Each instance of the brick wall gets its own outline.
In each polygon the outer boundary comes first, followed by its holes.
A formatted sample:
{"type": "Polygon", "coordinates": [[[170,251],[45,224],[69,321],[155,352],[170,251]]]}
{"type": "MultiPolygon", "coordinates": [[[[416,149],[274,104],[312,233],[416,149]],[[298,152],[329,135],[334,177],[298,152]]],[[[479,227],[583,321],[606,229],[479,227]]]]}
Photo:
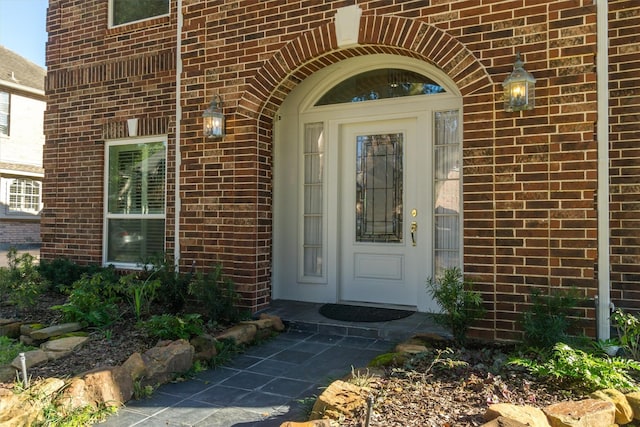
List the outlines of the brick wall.
{"type": "MultiPolygon", "coordinates": [[[[243,292],[244,304],[256,309],[269,303],[271,235],[271,117],[293,87],[311,73],[344,58],[375,53],[389,53],[422,59],[443,69],[461,89],[464,107],[464,269],[482,292],[490,313],[475,332],[482,337],[518,338],[518,314],[527,309],[532,289],[577,286],[586,298],[595,296],[596,228],[595,192],[596,182],[595,6],[591,0],[547,1],[359,1],[363,13],[359,47],[337,50],[333,22],[336,9],[353,2],[236,0],[220,2],[184,1],[182,100],[181,239],[183,264],[204,267],[219,260],[243,292]],[[511,70],[516,52],[523,53],[526,68],[538,78],[535,111],[506,114],[502,109],[501,83],[511,70]],[[228,135],[220,142],[201,138],[202,112],[215,93],[224,97],[228,135]]],[[[171,60],[175,43],[175,15],[117,30],[107,30],[107,2],[94,0],[51,0],[49,14],[47,143],[45,149],[45,209],[43,215],[43,257],[66,255],[87,263],[101,261],[103,127],[133,117],[166,119],[169,142],[168,207],[173,206],[174,108],[175,63],[171,60]]],[[[167,210],[167,251],[172,251],[173,211],[167,210]]],[[[593,320],[593,310],[587,307],[582,314],[593,320]]]]}
{"type": "Polygon", "coordinates": [[[610,1],[609,16],[610,64],[609,68],[610,88],[610,148],[611,234],[611,264],[612,300],[616,306],[636,310],[640,309],[640,181],[639,177],[640,167],[640,48],[638,41],[640,22],[640,4],[633,1],[610,1]]]}
{"type": "Polygon", "coordinates": [[[5,249],[11,246],[19,247],[36,246],[40,245],[40,226],[39,222],[14,220],[0,220],[0,249],[5,249]]]}

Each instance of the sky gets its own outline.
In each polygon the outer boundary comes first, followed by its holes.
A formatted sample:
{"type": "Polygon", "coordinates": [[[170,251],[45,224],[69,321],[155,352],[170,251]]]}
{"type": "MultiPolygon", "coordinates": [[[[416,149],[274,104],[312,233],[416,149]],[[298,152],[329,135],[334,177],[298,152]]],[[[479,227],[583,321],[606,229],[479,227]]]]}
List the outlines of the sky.
{"type": "Polygon", "coordinates": [[[0,44],[40,66],[45,67],[45,45],[47,40],[46,25],[46,11],[48,4],[48,0],[0,0],[0,44]]]}

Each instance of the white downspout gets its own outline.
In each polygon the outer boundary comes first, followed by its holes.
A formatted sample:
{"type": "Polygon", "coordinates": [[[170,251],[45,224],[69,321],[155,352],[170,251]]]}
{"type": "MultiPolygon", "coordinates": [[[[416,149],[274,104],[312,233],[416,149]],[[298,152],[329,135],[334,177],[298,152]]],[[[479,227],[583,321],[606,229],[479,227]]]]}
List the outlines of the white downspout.
{"type": "Polygon", "coordinates": [[[608,51],[609,46],[608,39],[608,2],[604,0],[595,0],[597,7],[597,64],[597,146],[598,156],[597,213],[598,235],[598,295],[596,311],[597,323],[597,338],[607,340],[610,336],[610,306],[611,302],[610,291],[610,230],[609,217],[610,213],[609,200],[609,126],[608,51]]]}
{"type": "Polygon", "coordinates": [[[179,237],[180,227],[180,211],[181,207],[180,188],[181,148],[180,150],[181,132],[181,119],[182,115],[181,102],[181,78],[182,68],[181,51],[182,43],[181,43],[183,23],[182,0],[177,0],[177,6],[176,59],[176,109],[175,132],[175,175],[174,214],[174,264],[176,271],[179,271],[180,251],[180,241],[179,237]]]}

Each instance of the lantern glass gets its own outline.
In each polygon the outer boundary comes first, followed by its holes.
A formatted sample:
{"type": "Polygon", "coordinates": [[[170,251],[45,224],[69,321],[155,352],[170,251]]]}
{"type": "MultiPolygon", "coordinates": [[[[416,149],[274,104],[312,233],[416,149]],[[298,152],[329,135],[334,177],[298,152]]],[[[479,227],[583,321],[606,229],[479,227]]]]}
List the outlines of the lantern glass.
{"type": "Polygon", "coordinates": [[[222,110],[222,103],[219,97],[217,95],[211,102],[209,107],[203,112],[203,131],[205,136],[209,138],[221,138],[224,136],[225,124],[225,119],[222,110]]]}
{"type": "Polygon", "coordinates": [[[517,54],[512,73],[505,80],[503,84],[504,94],[504,108],[506,112],[520,111],[527,110],[532,110],[535,106],[535,85],[536,79],[528,72],[523,67],[523,63],[519,54],[517,54]]]}

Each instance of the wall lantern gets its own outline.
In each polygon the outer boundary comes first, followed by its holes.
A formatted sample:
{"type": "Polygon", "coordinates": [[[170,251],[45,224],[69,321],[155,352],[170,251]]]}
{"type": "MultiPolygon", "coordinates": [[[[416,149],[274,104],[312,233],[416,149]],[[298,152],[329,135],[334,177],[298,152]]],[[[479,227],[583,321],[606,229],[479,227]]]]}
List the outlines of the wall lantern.
{"type": "Polygon", "coordinates": [[[536,80],[531,73],[527,72],[523,67],[523,61],[521,60],[520,53],[517,53],[513,71],[505,80],[503,84],[504,92],[504,108],[506,112],[510,112],[526,110],[532,110],[535,105],[535,84],[536,80]]]}
{"type": "Polygon", "coordinates": [[[209,138],[221,138],[224,136],[225,126],[225,119],[222,110],[222,106],[223,104],[220,96],[216,95],[211,102],[208,108],[204,111],[203,115],[204,121],[203,125],[204,135],[209,138]]]}

